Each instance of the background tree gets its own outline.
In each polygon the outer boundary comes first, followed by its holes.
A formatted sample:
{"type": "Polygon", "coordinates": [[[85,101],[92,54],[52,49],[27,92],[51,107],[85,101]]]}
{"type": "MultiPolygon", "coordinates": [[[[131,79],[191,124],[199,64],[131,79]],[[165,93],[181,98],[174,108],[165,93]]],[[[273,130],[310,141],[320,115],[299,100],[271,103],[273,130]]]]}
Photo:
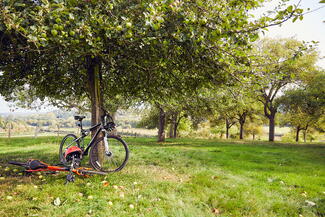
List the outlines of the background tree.
{"type": "Polygon", "coordinates": [[[286,91],[284,95],[279,99],[280,104],[280,108],[284,111],[285,117],[284,121],[296,129],[296,142],[300,141],[299,140],[299,134],[302,129],[304,132],[304,141],[306,141],[306,136],[307,130],[311,127],[316,126],[320,119],[325,113],[325,73],[321,72],[322,73],[310,73],[308,77],[309,81],[305,85],[301,84],[300,87],[295,89],[286,91]]]}
{"type": "Polygon", "coordinates": [[[284,90],[289,84],[293,84],[301,79],[304,73],[308,72],[314,69],[317,58],[317,53],[312,49],[305,47],[305,45],[298,41],[291,39],[282,39],[278,40],[266,39],[261,41],[261,43],[256,46],[257,57],[254,62],[252,70],[256,77],[254,83],[258,84],[258,100],[264,105],[264,115],[269,119],[269,141],[274,141],[275,118],[279,105],[277,101],[280,92],[284,90]]]}

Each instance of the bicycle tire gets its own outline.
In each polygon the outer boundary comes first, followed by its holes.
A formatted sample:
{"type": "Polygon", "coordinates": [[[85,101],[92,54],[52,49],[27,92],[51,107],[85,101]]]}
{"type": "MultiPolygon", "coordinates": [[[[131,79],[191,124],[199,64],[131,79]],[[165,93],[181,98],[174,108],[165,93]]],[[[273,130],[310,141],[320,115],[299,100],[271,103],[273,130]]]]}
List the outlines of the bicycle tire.
{"type": "Polygon", "coordinates": [[[60,144],[59,153],[59,159],[62,164],[66,164],[67,163],[65,157],[64,158],[64,153],[66,149],[75,145],[79,147],[80,149],[80,145],[78,141],[73,141],[78,138],[77,137],[77,136],[73,134],[67,134],[62,140],[60,144]],[[68,144],[65,143],[68,141],[72,141],[67,139],[70,139],[69,138],[74,140],[68,144]],[[65,146],[67,147],[64,147],[65,146]]]}
{"type": "Polygon", "coordinates": [[[119,137],[112,135],[108,135],[107,138],[109,146],[109,151],[111,154],[109,157],[103,150],[102,152],[98,154],[98,148],[101,143],[104,139],[104,137],[99,138],[91,148],[89,158],[90,165],[96,170],[108,173],[117,172],[124,168],[128,160],[129,156],[129,150],[127,145],[126,142],[119,137]],[[102,159],[100,164],[98,157],[102,159]]]}

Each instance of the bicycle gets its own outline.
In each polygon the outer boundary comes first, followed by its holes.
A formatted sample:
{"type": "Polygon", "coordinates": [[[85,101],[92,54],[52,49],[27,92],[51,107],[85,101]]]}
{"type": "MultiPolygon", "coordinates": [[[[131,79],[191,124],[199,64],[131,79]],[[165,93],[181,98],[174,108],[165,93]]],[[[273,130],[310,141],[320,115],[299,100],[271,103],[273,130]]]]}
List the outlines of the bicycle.
{"type": "Polygon", "coordinates": [[[60,162],[65,165],[69,164],[73,168],[79,167],[82,159],[89,154],[89,163],[95,170],[107,173],[117,172],[124,168],[128,160],[129,156],[129,150],[127,145],[125,141],[118,136],[108,134],[115,129],[115,124],[112,117],[106,113],[101,117],[101,122],[93,126],[88,129],[83,129],[82,121],[86,116],[74,116],[75,120],[79,121],[80,133],[80,138],[73,134],[69,134],[64,137],[61,142],[59,152],[60,162]],[[87,136],[97,128],[97,130],[91,139],[89,143],[85,146],[84,139],[87,136]],[[101,132],[105,135],[98,137],[101,132]]]}
{"type": "Polygon", "coordinates": [[[107,173],[99,171],[94,171],[89,168],[81,167],[73,168],[75,167],[68,166],[64,166],[50,165],[38,160],[32,159],[31,159],[26,162],[22,162],[10,161],[8,163],[13,165],[20,166],[25,168],[25,172],[28,173],[46,171],[52,172],[63,171],[68,172],[70,173],[66,176],[66,180],[65,184],[67,184],[70,182],[74,182],[74,174],[82,176],[95,175],[93,174],[103,175],[107,175],[107,173]]]}

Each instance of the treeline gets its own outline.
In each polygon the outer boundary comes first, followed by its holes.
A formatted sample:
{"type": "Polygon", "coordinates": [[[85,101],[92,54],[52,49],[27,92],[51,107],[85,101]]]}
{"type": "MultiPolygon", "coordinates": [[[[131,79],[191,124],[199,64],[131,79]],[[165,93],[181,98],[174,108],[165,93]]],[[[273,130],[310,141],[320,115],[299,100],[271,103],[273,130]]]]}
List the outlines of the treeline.
{"type": "Polygon", "coordinates": [[[202,122],[211,127],[214,132],[218,132],[221,137],[230,138],[230,129],[237,125],[238,131],[237,138],[241,139],[250,134],[253,139],[262,133],[262,126],[267,125],[269,129],[269,141],[274,141],[276,133],[275,126],[289,126],[294,132],[294,139],[298,142],[302,133],[304,141],[311,141],[315,139],[315,134],[325,132],[325,72],[316,66],[318,58],[316,51],[312,47],[301,50],[302,43],[292,39],[266,39],[254,44],[255,48],[251,51],[254,56],[254,64],[250,65],[249,77],[238,77],[222,84],[199,90],[197,94],[191,97],[181,99],[171,98],[162,103],[158,102],[152,103],[150,109],[140,122],[138,126],[149,128],[159,128],[158,135],[159,141],[164,141],[166,130],[169,137],[175,138],[180,130],[179,127],[181,123],[189,123],[192,129],[198,129],[202,127],[202,122]]]}

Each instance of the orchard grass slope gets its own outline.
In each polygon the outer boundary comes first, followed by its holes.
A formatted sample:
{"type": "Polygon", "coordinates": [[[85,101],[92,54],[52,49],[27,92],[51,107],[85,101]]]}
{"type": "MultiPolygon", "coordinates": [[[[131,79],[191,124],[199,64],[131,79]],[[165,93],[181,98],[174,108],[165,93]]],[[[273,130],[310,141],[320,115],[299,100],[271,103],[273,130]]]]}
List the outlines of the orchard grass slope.
{"type": "Polygon", "coordinates": [[[157,144],[153,138],[125,138],[130,147],[131,155],[128,165],[119,173],[103,176],[95,176],[88,178],[77,178],[75,183],[64,185],[65,174],[36,174],[29,176],[23,176],[13,171],[14,167],[10,166],[10,170],[6,169],[8,160],[26,160],[30,158],[39,159],[49,163],[58,163],[58,137],[45,137],[43,138],[26,138],[0,139],[0,176],[0,201],[1,205],[0,216],[128,216],[300,216],[325,216],[325,145],[303,145],[257,142],[245,142],[241,143],[212,140],[186,139],[169,140],[165,143],[157,144]]]}

